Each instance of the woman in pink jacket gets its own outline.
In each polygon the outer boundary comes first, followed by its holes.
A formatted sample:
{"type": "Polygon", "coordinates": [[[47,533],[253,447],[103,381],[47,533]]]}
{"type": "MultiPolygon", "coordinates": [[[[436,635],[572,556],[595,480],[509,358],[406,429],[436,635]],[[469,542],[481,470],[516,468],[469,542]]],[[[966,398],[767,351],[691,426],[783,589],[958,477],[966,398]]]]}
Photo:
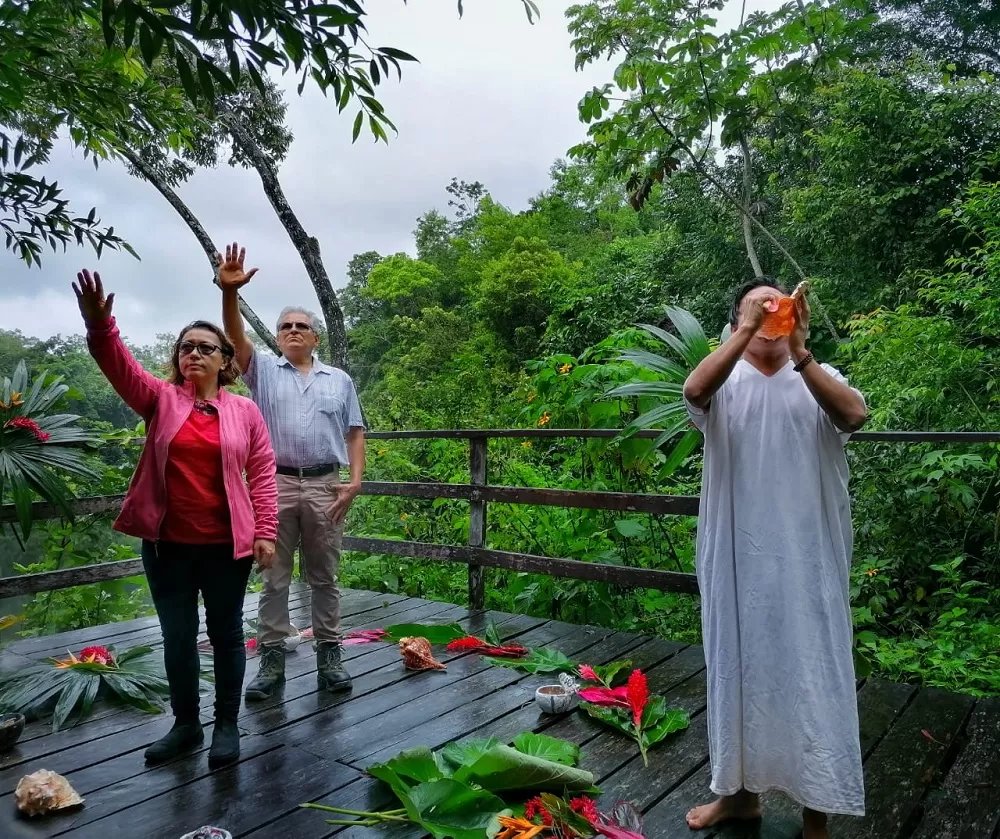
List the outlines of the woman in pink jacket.
{"type": "Polygon", "coordinates": [[[114,529],[142,539],[142,560],[162,630],[165,664],[175,722],[171,730],[145,751],[147,763],[161,763],[200,746],[204,738],[199,712],[198,593],[203,596],[208,636],[213,647],[216,695],[215,722],[208,764],[213,768],[238,760],[240,750],[237,721],[246,663],[242,614],[245,591],[254,558],[263,569],[272,563],[277,524],[277,496],[274,455],[261,414],[253,402],[224,390],[239,376],[234,347],[219,327],[201,320],[183,328],[174,346],[170,381],[160,380],[142,368],[124,345],[111,313],[114,295],[105,296],[99,275],[83,270],[73,286],[86,325],[89,350],[116,391],[146,422],[147,439],[114,529]]]}

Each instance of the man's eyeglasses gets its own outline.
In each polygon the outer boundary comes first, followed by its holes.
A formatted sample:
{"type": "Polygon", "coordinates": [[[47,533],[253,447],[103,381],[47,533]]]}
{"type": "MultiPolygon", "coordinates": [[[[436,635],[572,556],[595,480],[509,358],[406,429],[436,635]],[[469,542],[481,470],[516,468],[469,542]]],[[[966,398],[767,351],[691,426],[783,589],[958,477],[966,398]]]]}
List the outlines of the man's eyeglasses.
{"type": "Polygon", "coordinates": [[[221,347],[207,342],[202,343],[182,342],[178,348],[180,356],[186,356],[196,351],[201,356],[205,357],[210,356],[217,351],[221,351],[221,347]]]}
{"type": "Polygon", "coordinates": [[[300,332],[308,332],[312,330],[310,323],[300,322],[286,322],[279,325],[279,332],[287,332],[293,329],[300,332]]]}

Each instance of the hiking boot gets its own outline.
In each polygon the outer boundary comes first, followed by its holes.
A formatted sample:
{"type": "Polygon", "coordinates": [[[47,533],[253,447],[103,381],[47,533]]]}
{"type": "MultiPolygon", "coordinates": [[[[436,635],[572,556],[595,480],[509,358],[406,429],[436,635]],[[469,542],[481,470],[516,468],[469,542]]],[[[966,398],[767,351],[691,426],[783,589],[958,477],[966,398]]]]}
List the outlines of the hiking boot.
{"type": "Polygon", "coordinates": [[[240,755],[240,733],[235,720],[227,719],[216,719],[213,733],[212,742],[208,758],[209,767],[214,769],[237,761],[240,755]]]}
{"type": "Polygon", "coordinates": [[[201,746],[204,740],[204,735],[201,721],[191,722],[176,722],[167,734],[152,744],[145,752],[145,761],[150,764],[159,764],[196,749],[201,746]]]}
{"type": "Polygon", "coordinates": [[[259,701],[269,699],[285,681],[285,653],[280,646],[261,647],[259,668],[256,677],[246,688],[245,697],[247,701],[259,701]]]}
{"type": "Polygon", "coordinates": [[[333,692],[351,689],[351,678],[343,667],[341,661],[341,648],[338,642],[319,642],[317,646],[317,677],[320,690],[325,690],[333,692]]]}

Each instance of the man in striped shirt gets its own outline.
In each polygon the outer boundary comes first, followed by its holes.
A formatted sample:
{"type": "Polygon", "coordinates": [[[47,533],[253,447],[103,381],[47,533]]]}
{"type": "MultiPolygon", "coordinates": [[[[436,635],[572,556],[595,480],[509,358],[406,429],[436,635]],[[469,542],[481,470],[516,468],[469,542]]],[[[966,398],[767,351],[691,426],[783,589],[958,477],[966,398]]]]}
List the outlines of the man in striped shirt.
{"type": "Polygon", "coordinates": [[[276,459],[279,496],[277,545],[273,565],[264,572],[264,588],[258,605],[260,670],[245,692],[247,701],[268,699],[284,681],[284,640],[296,632],[289,619],[288,597],[295,551],[298,546],[301,570],[312,592],[312,627],[316,646],[318,679],[320,690],[348,690],[352,681],[341,664],[339,591],[337,579],[344,519],[361,486],[365,457],[364,420],[353,381],[343,370],[323,364],[314,354],[319,342],[317,317],[305,308],[290,307],[283,310],[277,321],[277,338],[282,357],[257,351],[247,336],[238,305],[237,289],[249,282],[258,269],[244,270],[245,250],[232,243],[220,265],[218,277],[223,294],[223,317],[225,329],[237,350],[236,360],[268,427],[276,459]],[[341,482],[341,469],[349,469],[349,481],[341,482]]]}

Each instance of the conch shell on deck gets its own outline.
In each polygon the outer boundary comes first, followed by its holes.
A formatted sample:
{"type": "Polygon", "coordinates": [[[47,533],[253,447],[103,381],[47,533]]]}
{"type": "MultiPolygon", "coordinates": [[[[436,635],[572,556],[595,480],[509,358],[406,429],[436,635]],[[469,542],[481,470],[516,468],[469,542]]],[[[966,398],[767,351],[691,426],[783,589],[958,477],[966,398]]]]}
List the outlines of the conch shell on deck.
{"type": "Polygon", "coordinates": [[[426,670],[430,669],[445,670],[446,666],[434,658],[429,641],[422,637],[403,637],[398,644],[405,667],[411,670],[426,670]]]}
{"type": "Polygon", "coordinates": [[[15,790],[15,799],[18,810],[29,816],[43,815],[50,812],[75,807],[83,804],[84,800],[73,788],[63,776],[49,770],[43,769],[21,777],[15,790]]]}

